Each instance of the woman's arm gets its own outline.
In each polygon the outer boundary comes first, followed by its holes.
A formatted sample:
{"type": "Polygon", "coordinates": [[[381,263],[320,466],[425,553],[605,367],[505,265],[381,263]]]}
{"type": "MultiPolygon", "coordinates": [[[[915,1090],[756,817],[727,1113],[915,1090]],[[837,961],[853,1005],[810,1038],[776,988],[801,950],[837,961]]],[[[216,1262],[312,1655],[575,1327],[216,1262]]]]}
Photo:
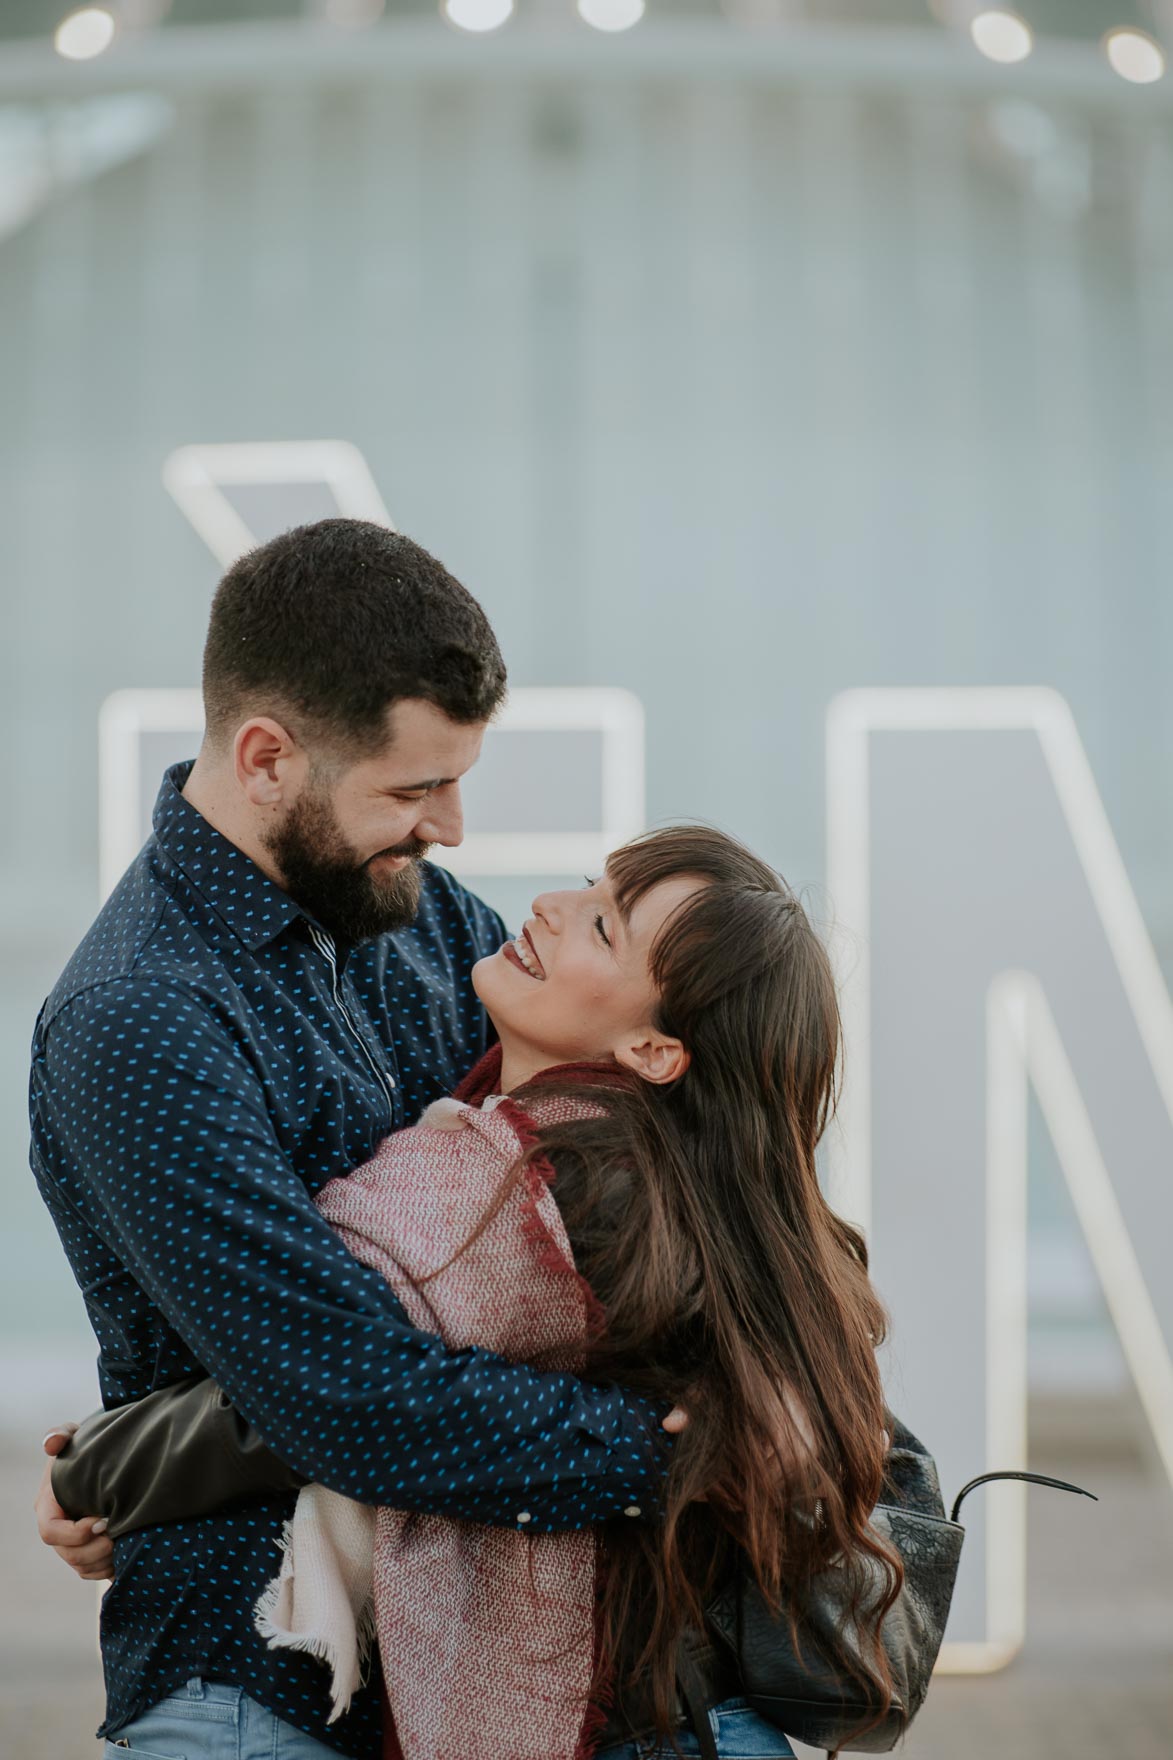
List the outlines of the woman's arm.
{"type": "Polygon", "coordinates": [[[189,1379],[160,1389],[136,1403],[93,1415],[85,1421],[52,1466],[52,1490],[64,1510],[76,1519],[84,1515],[105,1516],[112,1537],[146,1526],[203,1515],[238,1504],[295,1492],[306,1481],[276,1456],[231,1404],[215,1380],[189,1379]]]}

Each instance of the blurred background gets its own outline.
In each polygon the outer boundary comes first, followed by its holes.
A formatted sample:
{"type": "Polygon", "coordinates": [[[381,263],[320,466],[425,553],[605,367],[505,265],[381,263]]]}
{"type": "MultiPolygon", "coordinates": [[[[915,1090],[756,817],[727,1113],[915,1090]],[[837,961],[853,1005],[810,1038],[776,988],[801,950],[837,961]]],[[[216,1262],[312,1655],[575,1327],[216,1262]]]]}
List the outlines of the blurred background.
{"type": "MultiPolygon", "coordinates": [[[[0,1475],[9,1512],[0,1632],[0,1735],[33,1758],[86,1753],[101,1711],[92,1596],[36,1545],[28,1512],[43,1429],[96,1403],[93,1352],[81,1305],[26,1168],[25,1076],[32,1019],[98,904],[97,712],[113,690],[194,686],[217,561],[161,484],[162,463],[180,445],[337,438],[358,446],[393,521],[439,555],[486,605],[518,686],[623,686],[646,711],[648,820],[701,816],[735,829],[799,886],[824,887],[824,714],[836,691],[859,685],[1049,684],[1071,704],[1146,924],[1173,984],[1173,82],[1164,78],[1173,7],[1147,0],[1026,0],[1011,14],[952,0],[646,0],[297,0],[127,0],[66,17],[60,0],[0,0],[0,546],[6,634],[1,644],[0,1101],[4,1205],[0,1286],[0,1475]]],[[[1166,1756],[1173,1751],[1173,1508],[1045,1132],[1035,1124],[1030,1167],[1031,1465],[1083,1477],[1106,1497],[1095,1524],[1031,1504],[1027,1645],[1003,1674],[940,1681],[907,1750],[912,1756],[1166,1756]]]]}

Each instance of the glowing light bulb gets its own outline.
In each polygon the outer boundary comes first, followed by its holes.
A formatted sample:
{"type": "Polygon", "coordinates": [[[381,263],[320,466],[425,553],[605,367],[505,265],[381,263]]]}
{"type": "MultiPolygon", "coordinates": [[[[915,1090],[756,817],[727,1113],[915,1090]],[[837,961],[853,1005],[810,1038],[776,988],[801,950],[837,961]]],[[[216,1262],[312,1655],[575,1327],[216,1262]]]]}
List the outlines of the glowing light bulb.
{"type": "Polygon", "coordinates": [[[79,61],[93,58],[101,54],[110,46],[115,34],[115,19],[106,8],[86,7],[71,13],[60,22],[54,35],[54,47],[63,58],[79,61]]]}
{"type": "Polygon", "coordinates": [[[513,12],[513,0],[444,0],[444,12],[451,23],[466,31],[480,33],[491,31],[505,23],[513,12]]]}
{"type": "Polygon", "coordinates": [[[1001,8],[978,13],[971,22],[970,31],[975,45],[983,55],[996,62],[1010,64],[1024,60],[1033,49],[1033,35],[1025,21],[1013,12],[1001,8]]]}
{"type": "Polygon", "coordinates": [[[584,22],[598,30],[606,32],[620,32],[631,28],[641,20],[645,11],[645,0],[577,0],[577,9],[584,22]]]}
{"type": "Polygon", "coordinates": [[[1114,71],[1123,78],[1134,83],[1145,84],[1154,82],[1162,78],[1166,70],[1166,57],[1162,48],[1153,38],[1140,31],[1122,28],[1109,32],[1104,40],[1104,49],[1108,60],[1114,71]]]}

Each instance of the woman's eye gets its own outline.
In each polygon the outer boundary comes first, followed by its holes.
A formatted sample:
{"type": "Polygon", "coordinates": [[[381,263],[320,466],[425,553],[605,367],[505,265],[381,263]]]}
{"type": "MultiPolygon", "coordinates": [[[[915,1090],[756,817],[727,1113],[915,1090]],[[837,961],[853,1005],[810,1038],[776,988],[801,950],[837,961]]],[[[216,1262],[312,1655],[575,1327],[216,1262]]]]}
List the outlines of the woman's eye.
{"type": "Polygon", "coordinates": [[[606,933],[601,915],[596,915],[594,921],[595,928],[605,945],[610,948],[612,945],[606,933]]]}
{"type": "Polygon", "coordinates": [[[585,885],[588,889],[592,888],[598,884],[598,880],[588,875],[583,876],[585,885]]]}

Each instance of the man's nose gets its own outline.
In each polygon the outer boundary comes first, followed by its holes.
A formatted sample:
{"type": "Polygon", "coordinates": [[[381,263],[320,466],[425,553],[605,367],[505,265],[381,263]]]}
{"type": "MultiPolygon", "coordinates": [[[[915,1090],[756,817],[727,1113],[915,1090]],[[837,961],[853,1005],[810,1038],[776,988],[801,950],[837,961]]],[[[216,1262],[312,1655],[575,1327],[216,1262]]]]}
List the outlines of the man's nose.
{"type": "Polygon", "coordinates": [[[425,812],[415,827],[415,835],[423,841],[447,847],[455,847],[461,843],[463,836],[463,805],[458,784],[453,783],[435,791],[428,798],[425,812]]]}

